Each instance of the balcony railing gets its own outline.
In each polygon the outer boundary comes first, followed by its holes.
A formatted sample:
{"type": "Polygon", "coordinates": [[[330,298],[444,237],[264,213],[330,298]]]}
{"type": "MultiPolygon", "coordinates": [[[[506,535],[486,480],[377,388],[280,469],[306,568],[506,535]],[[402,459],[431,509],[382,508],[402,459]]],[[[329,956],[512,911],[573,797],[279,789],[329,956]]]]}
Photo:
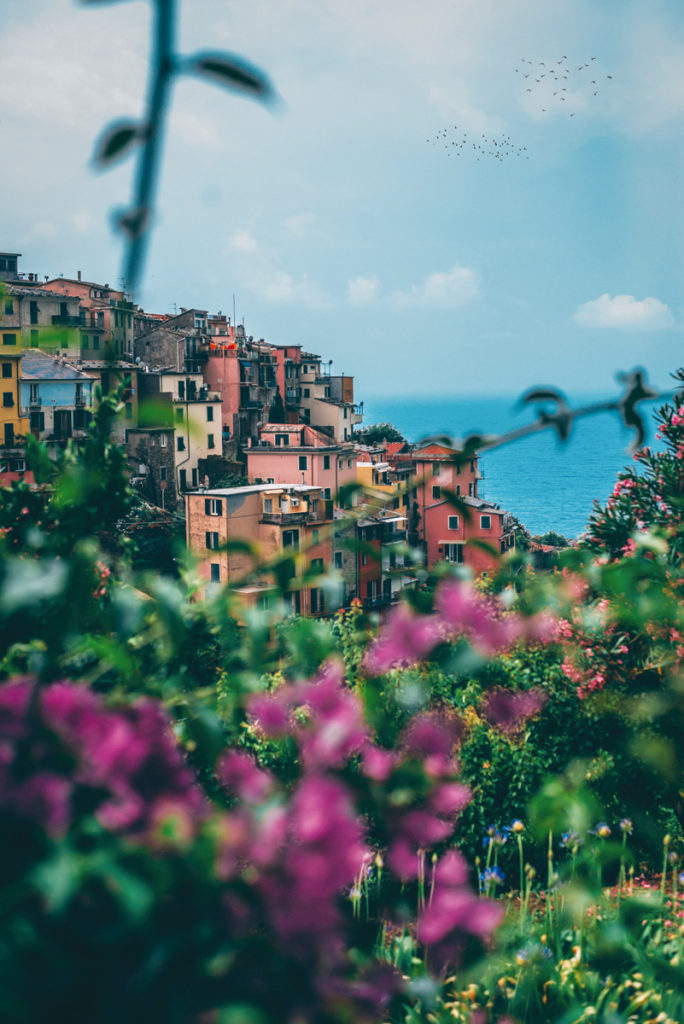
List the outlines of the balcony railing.
{"type": "Polygon", "coordinates": [[[80,316],[74,316],[59,314],[51,316],[51,321],[54,326],[62,326],[78,328],[83,325],[80,316]]]}
{"type": "Polygon", "coordinates": [[[302,525],[314,520],[308,511],[298,511],[296,512],[266,512],[262,513],[261,521],[266,524],[283,525],[302,525]]]}

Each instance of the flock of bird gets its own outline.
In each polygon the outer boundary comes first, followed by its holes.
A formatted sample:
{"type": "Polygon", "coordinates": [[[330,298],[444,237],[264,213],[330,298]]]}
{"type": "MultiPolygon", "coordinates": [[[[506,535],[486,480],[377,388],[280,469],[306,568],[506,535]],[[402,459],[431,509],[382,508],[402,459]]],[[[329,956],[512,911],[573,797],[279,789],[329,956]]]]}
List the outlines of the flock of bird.
{"type": "Polygon", "coordinates": [[[447,152],[448,156],[454,155],[458,157],[465,155],[474,156],[478,161],[484,158],[493,158],[501,162],[513,157],[529,159],[526,146],[515,145],[507,134],[496,137],[489,137],[484,134],[476,137],[467,133],[464,129],[456,125],[452,128],[444,128],[439,130],[434,138],[428,138],[426,141],[434,146],[442,146],[447,152]]]}
{"type": "MultiPolygon", "coordinates": [[[[558,59],[546,62],[523,58],[515,69],[525,92],[542,104],[539,109],[542,114],[561,112],[572,118],[576,116],[577,108],[584,109],[586,100],[598,97],[605,84],[614,78],[599,71],[600,65],[596,56],[585,59],[578,65],[565,55],[558,59]]],[[[501,163],[512,157],[529,159],[527,147],[514,143],[509,135],[490,137],[484,134],[479,135],[469,134],[464,128],[455,125],[439,129],[435,136],[426,140],[434,146],[443,148],[449,157],[471,156],[478,160],[492,158],[501,163]]]]}
{"type": "Polygon", "coordinates": [[[570,117],[574,117],[578,111],[573,107],[584,106],[585,98],[593,99],[598,96],[608,80],[612,80],[613,75],[603,75],[599,70],[598,57],[592,56],[577,65],[565,55],[558,59],[547,62],[523,58],[514,70],[519,75],[525,94],[530,93],[530,98],[538,99],[541,113],[551,113],[554,109],[566,113],[570,117]],[[566,104],[566,108],[561,108],[560,103],[566,104]]]}

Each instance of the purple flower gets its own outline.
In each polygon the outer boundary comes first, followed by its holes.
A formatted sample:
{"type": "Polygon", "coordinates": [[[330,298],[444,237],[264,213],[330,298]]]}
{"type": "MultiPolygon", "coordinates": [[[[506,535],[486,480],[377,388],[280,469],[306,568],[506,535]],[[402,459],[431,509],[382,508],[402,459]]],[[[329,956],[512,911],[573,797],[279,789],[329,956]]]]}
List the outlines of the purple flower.
{"type": "Polygon", "coordinates": [[[421,616],[414,613],[406,605],[401,604],[391,612],[364,657],[364,670],[371,675],[380,675],[394,668],[414,664],[422,659],[446,637],[441,619],[436,615],[421,616]]]}
{"type": "Polygon", "coordinates": [[[257,803],[263,801],[268,795],[272,788],[273,780],[269,773],[259,768],[253,758],[247,754],[234,751],[229,751],[220,758],[217,768],[217,773],[221,782],[225,787],[238,795],[241,799],[251,803],[257,803]]]}
{"type": "Polygon", "coordinates": [[[487,656],[507,648],[521,636],[523,629],[520,618],[512,614],[503,615],[493,602],[477,593],[471,584],[453,579],[442,584],[437,595],[436,606],[442,618],[453,634],[465,633],[473,647],[487,656]]]}
{"type": "Polygon", "coordinates": [[[482,708],[483,714],[489,723],[499,728],[506,733],[515,733],[524,723],[528,718],[539,712],[546,703],[547,695],[539,689],[526,691],[514,692],[501,688],[497,688],[487,693],[484,698],[482,708]]]}
{"type": "Polygon", "coordinates": [[[451,850],[437,865],[435,873],[435,886],[431,902],[419,920],[416,929],[419,940],[432,948],[432,955],[442,966],[452,962],[462,947],[464,933],[483,938],[491,934],[501,921],[504,913],[503,908],[494,902],[480,898],[467,887],[467,867],[461,855],[451,850]]]}

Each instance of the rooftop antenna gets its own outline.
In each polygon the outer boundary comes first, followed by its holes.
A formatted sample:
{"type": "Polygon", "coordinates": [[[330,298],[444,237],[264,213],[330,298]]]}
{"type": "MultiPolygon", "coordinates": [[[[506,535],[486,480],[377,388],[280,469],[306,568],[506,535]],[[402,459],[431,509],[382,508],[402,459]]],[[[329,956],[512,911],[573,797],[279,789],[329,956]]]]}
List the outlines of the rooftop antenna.
{"type": "Polygon", "coordinates": [[[235,293],[233,293],[233,323],[235,326],[236,322],[236,310],[235,293]]]}

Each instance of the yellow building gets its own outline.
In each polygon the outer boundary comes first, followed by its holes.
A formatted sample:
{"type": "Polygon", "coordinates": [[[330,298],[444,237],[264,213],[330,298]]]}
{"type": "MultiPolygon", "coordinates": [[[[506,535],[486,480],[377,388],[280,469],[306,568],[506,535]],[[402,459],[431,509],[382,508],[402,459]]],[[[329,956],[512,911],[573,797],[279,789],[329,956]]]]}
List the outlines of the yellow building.
{"type": "MultiPolygon", "coordinates": [[[[29,432],[29,420],[21,415],[20,391],[21,337],[20,332],[1,329],[0,335],[0,379],[2,395],[0,406],[0,444],[5,447],[12,447],[29,432]]],[[[12,300],[4,297],[2,301],[7,305],[12,300]]]]}

